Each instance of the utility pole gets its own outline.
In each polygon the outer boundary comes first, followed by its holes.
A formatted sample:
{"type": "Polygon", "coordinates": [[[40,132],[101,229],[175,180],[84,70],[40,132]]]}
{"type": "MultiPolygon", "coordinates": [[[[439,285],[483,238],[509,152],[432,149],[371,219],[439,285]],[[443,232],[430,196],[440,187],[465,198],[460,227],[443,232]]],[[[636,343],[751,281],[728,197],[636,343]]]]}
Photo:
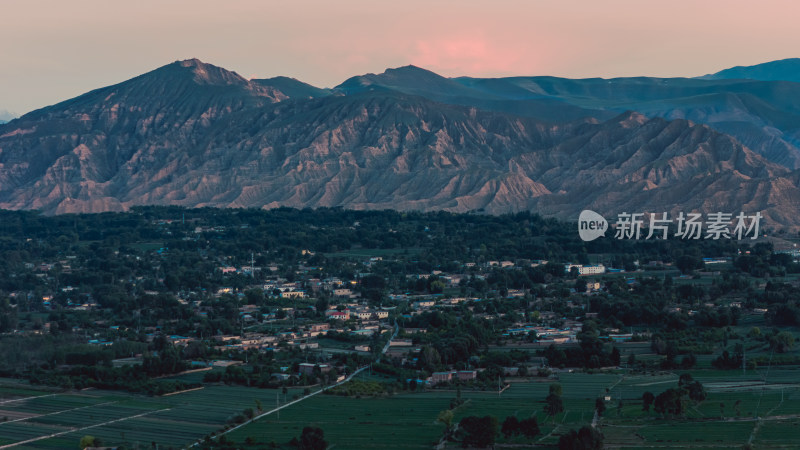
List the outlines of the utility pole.
{"type": "Polygon", "coordinates": [[[243,341],[244,341],[245,335],[244,337],[243,323],[243,319],[240,315],[240,326],[241,328],[240,337],[242,341],[242,349],[245,353],[245,361],[246,365],[249,361],[248,360],[248,352],[246,347],[243,341]]]}

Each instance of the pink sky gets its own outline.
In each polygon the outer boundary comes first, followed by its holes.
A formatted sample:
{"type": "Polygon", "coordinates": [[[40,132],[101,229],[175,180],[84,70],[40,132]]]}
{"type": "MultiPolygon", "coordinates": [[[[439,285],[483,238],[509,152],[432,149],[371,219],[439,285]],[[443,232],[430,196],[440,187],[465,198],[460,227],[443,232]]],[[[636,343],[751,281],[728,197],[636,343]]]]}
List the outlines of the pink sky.
{"type": "Polygon", "coordinates": [[[446,76],[474,76],[549,75],[569,77],[664,76],[696,76],[735,66],[800,56],[800,28],[795,24],[800,8],[796,1],[680,0],[661,2],[646,0],[587,0],[403,1],[231,1],[181,0],[124,2],[103,0],[80,0],[76,2],[29,0],[6,0],[0,22],[0,109],[22,113],[127,79],[173,61],[195,57],[249,77],[291,76],[321,87],[333,87],[351,76],[414,63],[446,76]]]}

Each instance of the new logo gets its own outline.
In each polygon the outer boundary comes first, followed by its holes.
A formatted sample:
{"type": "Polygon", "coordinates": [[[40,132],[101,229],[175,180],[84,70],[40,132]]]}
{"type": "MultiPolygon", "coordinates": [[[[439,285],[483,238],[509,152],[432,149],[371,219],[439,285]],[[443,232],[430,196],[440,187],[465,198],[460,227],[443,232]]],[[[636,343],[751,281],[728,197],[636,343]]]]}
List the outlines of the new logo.
{"type": "Polygon", "coordinates": [[[580,238],[584,241],[591,241],[596,239],[601,236],[604,236],[608,228],[608,221],[599,214],[590,210],[584,210],[579,214],[578,226],[580,238]]]}

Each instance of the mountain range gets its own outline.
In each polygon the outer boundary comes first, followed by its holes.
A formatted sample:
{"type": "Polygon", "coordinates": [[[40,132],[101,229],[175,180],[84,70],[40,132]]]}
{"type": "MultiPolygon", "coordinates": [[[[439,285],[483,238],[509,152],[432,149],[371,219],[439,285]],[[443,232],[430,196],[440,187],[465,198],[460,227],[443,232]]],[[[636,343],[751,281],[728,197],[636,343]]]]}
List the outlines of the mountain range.
{"type": "Polygon", "coordinates": [[[288,77],[248,80],[235,73],[194,59],[172,63],[119,84],[98,89],[0,125],[0,208],[37,209],[49,214],[126,210],[133,205],[156,204],[227,207],[330,207],[499,213],[529,210],[572,220],[584,208],[612,216],[622,212],[762,212],[770,225],[797,229],[800,219],[800,83],[790,80],[792,61],[695,78],[663,78],[567,79],[550,77],[476,78],[446,78],[413,65],[354,77],[331,89],[321,89],[288,77]]]}
{"type": "Polygon", "coordinates": [[[738,66],[700,77],[700,79],[716,80],[727,79],[749,79],[765,81],[789,81],[800,82],[800,58],[790,58],[749,66],[738,66]]]}

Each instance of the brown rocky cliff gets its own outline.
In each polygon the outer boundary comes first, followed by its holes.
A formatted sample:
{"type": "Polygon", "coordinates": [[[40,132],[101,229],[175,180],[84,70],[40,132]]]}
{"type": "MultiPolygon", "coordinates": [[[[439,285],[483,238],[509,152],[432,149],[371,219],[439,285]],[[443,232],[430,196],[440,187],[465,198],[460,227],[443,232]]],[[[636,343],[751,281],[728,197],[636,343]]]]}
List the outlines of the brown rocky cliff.
{"type": "Polygon", "coordinates": [[[648,119],[638,113],[626,113],[605,122],[587,120],[555,125],[513,115],[438,103],[422,98],[382,90],[295,100],[268,84],[252,82],[220,68],[193,60],[174,63],[131,80],[29,114],[0,128],[0,208],[39,209],[48,213],[118,211],[142,204],[233,207],[336,206],[359,209],[405,209],[501,212],[529,210],[569,219],[586,207],[605,214],[636,211],[644,212],[681,211],[763,212],[771,222],[792,226],[800,224],[798,173],[769,162],[729,136],[685,120],[648,119]]]}

